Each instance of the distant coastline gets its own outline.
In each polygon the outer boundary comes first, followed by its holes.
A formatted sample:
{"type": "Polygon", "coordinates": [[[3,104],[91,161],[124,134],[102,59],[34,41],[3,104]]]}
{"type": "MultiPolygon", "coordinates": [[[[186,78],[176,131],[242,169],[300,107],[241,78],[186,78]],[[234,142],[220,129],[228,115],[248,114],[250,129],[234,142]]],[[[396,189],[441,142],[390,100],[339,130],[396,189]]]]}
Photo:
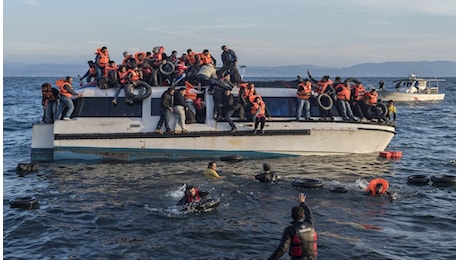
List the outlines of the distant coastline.
{"type": "MultiPolygon", "coordinates": [[[[345,77],[349,76],[358,77],[405,77],[414,72],[417,76],[424,77],[456,77],[456,62],[452,61],[414,61],[412,62],[394,62],[372,63],[366,63],[340,68],[319,67],[314,65],[267,66],[246,66],[244,77],[296,77],[297,75],[306,76],[306,69],[310,70],[311,74],[317,77],[323,75],[340,76],[345,77]]],[[[4,62],[3,67],[3,71],[4,77],[25,77],[29,76],[38,77],[42,76],[57,77],[68,75],[72,76],[83,75],[87,69],[87,64],[25,64],[4,62]]]]}

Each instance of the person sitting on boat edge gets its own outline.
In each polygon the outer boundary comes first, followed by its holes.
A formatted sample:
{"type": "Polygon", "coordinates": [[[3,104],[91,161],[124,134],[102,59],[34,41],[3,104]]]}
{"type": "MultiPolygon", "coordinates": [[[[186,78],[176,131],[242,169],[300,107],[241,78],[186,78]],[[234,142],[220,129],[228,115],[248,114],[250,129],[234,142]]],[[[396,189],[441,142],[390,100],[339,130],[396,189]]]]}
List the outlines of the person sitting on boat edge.
{"type": "Polygon", "coordinates": [[[303,259],[316,260],[318,255],[317,248],[317,234],[314,225],[314,220],[312,211],[306,203],[306,195],[301,192],[298,196],[298,201],[301,205],[291,208],[291,216],[293,220],[290,225],[283,230],[283,234],[280,242],[278,246],[268,258],[270,260],[280,259],[287,251],[291,258],[292,259],[303,259]]]}
{"type": "Polygon", "coordinates": [[[204,176],[212,178],[222,178],[225,176],[220,176],[217,172],[217,163],[213,161],[212,161],[208,163],[208,167],[204,172],[204,176]]]}
{"type": "Polygon", "coordinates": [[[196,202],[199,202],[209,196],[210,193],[205,191],[201,191],[197,188],[193,186],[186,186],[186,188],[184,192],[184,196],[177,202],[177,205],[184,205],[196,202]]]}
{"type": "Polygon", "coordinates": [[[263,163],[263,173],[253,176],[253,178],[259,180],[260,182],[267,183],[275,182],[281,179],[281,177],[275,173],[271,171],[271,168],[269,164],[267,163],[263,163]]]}

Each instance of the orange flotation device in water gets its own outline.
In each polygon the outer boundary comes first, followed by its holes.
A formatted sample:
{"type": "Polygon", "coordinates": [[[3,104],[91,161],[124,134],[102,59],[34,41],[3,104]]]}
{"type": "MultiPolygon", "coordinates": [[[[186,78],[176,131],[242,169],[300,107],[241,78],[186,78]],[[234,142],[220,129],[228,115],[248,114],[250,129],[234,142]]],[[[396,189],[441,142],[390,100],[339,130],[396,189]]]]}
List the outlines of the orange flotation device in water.
{"type": "Polygon", "coordinates": [[[368,187],[366,188],[366,192],[370,193],[372,195],[376,195],[376,188],[379,184],[383,186],[382,194],[386,192],[389,186],[389,182],[382,178],[377,178],[370,181],[368,187]]]}

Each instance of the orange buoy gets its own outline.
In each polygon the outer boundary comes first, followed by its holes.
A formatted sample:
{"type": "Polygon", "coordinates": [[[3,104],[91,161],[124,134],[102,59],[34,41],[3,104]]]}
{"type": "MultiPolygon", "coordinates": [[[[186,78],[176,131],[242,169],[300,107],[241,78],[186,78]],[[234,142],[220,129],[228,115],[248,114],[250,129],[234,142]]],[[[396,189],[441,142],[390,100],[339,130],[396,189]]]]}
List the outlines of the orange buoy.
{"type": "Polygon", "coordinates": [[[398,159],[402,157],[402,151],[382,151],[384,152],[380,152],[379,155],[380,157],[387,158],[398,159]]]}

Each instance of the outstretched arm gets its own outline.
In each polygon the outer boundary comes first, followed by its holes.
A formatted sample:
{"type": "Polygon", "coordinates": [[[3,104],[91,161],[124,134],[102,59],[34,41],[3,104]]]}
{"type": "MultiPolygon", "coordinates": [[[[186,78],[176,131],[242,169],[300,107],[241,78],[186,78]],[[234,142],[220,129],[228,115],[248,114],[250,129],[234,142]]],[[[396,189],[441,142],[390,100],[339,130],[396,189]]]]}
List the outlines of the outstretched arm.
{"type": "Polygon", "coordinates": [[[312,211],[308,205],[306,203],[307,196],[303,193],[299,193],[298,200],[300,204],[300,205],[304,210],[305,217],[304,221],[307,222],[308,222],[313,225],[314,224],[314,220],[312,211]]]}

